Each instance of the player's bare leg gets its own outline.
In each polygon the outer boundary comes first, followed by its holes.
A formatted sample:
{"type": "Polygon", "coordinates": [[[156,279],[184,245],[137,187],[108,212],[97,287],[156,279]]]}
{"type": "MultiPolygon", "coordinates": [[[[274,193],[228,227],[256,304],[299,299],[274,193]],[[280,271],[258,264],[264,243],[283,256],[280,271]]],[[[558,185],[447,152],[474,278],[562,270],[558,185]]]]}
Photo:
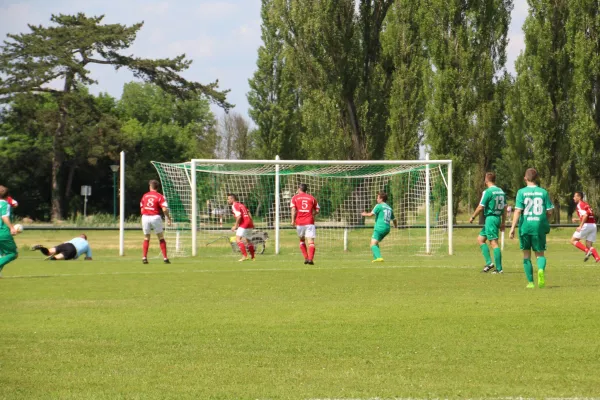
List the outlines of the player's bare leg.
{"type": "Polygon", "coordinates": [[[589,241],[586,240],[586,245],[588,249],[588,250],[584,259],[584,261],[586,261],[593,255],[596,262],[600,262],[600,257],[597,251],[593,246],[593,242],[589,241]]]}
{"type": "Polygon", "coordinates": [[[150,234],[146,234],[144,235],[143,248],[143,259],[142,257],[143,264],[148,264],[147,256],[149,248],[151,235],[150,234]]]}
{"type": "Polygon", "coordinates": [[[300,241],[299,246],[304,258],[304,264],[308,264],[309,262],[309,258],[304,236],[302,236],[301,238],[300,236],[300,241]]]}
{"type": "Polygon", "coordinates": [[[159,240],[159,243],[163,258],[165,264],[170,264],[170,262],[167,255],[167,251],[166,242],[164,238],[164,234],[162,231],[161,233],[157,233],[157,236],[159,240]]]}
{"type": "Polygon", "coordinates": [[[310,265],[314,265],[314,259],[315,249],[314,238],[308,238],[309,245],[308,246],[308,264],[310,265]]]}
{"type": "Polygon", "coordinates": [[[239,260],[237,261],[245,261],[249,260],[244,241],[245,238],[241,236],[236,236],[236,241],[241,253],[242,253],[242,258],[239,260]]]}
{"type": "Polygon", "coordinates": [[[482,236],[478,234],[477,240],[478,246],[479,244],[480,249],[485,261],[485,265],[482,271],[482,272],[486,272],[486,273],[494,269],[494,263],[492,262],[489,250],[487,243],[487,237],[482,236]]]}

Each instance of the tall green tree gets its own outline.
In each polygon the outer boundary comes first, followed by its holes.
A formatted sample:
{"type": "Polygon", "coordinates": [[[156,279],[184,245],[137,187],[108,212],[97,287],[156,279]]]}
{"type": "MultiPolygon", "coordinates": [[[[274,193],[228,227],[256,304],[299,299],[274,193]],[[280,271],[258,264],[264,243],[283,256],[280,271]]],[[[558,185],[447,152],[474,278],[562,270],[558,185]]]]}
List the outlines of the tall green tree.
{"type": "Polygon", "coordinates": [[[483,173],[492,167],[500,155],[504,120],[504,98],[507,86],[505,79],[497,78],[506,61],[505,53],[512,0],[478,0],[474,1],[458,0],[426,0],[424,26],[428,27],[426,41],[433,72],[427,86],[428,98],[426,109],[426,140],[435,156],[454,159],[455,183],[455,202],[453,206],[456,213],[460,201],[467,169],[472,165],[476,166],[473,178],[481,189],[483,185],[483,173]]]}
{"type": "Polygon", "coordinates": [[[274,0],[262,0],[261,9],[262,24],[261,29],[262,46],[258,49],[257,70],[249,81],[250,90],[247,96],[250,107],[249,114],[257,126],[254,136],[256,142],[258,158],[271,159],[278,155],[283,159],[296,159],[304,157],[303,146],[299,145],[303,131],[301,122],[300,105],[300,94],[286,54],[286,46],[281,31],[275,21],[274,0]]]}
{"type": "Polygon", "coordinates": [[[10,97],[20,93],[49,93],[55,96],[59,105],[59,120],[53,136],[52,149],[52,212],[54,220],[62,218],[63,210],[65,143],[68,117],[73,114],[69,110],[72,105],[70,93],[77,91],[80,85],[95,83],[87,67],[91,64],[111,65],[116,68],[128,68],[133,72],[135,77],[155,83],[168,93],[185,98],[192,98],[202,94],[227,110],[231,106],[226,100],[226,92],[218,91],[216,82],[205,85],[185,79],[179,74],[190,66],[191,62],[182,55],[171,59],[143,59],[119,53],[130,47],[143,24],[139,23],[129,26],[118,24],[102,24],[103,17],[88,17],[81,13],[75,15],[52,15],[51,20],[53,25],[49,27],[29,25],[30,33],[10,35],[0,48],[0,72],[4,77],[0,79],[0,100],[9,101],[10,97]],[[58,89],[48,85],[58,79],[62,79],[62,88],[58,89]]]}
{"type": "Polygon", "coordinates": [[[574,113],[569,125],[569,136],[572,149],[573,158],[579,178],[579,189],[587,193],[587,198],[597,210],[600,206],[600,56],[600,8],[597,1],[587,0],[573,0],[568,2],[569,11],[567,20],[568,50],[573,67],[573,79],[569,99],[574,104],[574,113]]]}
{"type": "MultiPolygon", "coordinates": [[[[573,162],[571,149],[570,128],[573,113],[571,100],[569,96],[572,84],[572,65],[567,46],[568,42],[566,27],[569,11],[568,0],[529,0],[530,11],[523,27],[526,47],[517,60],[516,65],[517,78],[510,96],[516,96],[511,102],[520,106],[508,108],[509,124],[513,125],[510,129],[521,133],[526,139],[528,151],[532,156],[533,166],[539,171],[543,184],[548,190],[557,210],[567,203],[572,189],[573,173],[573,162]]],[[[518,141],[507,145],[516,146],[513,151],[521,151],[522,142],[518,141]]],[[[560,222],[560,212],[554,213],[555,222],[560,222]]]]}
{"type": "Polygon", "coordinates": [[[425,27],[421,24],[423,17],[423,0],[398,0],[390,8],[382,38],[384,62],[394,66],[388,69],[392,70],[391,92],[389,98],[389,110],[387,144],[385,150],[385,158],[400,159],[419,159],[419,146],[422,140],[426,101],[425,84],[429,76],[430,66],[425,48],[423,44],[425,27]]]}
{"type": "MultiPolygon", "coordinates": [[[[276,0],[275,12],[280,29],[290,50],[289,57],[298,83],[303,94],[320,92],[332,101],[337,112],[337,125],[348,139],[349,146],[343,155],[352,159],[383,158],[386,139],[387,108],[390,74],[385,72],[382,63],[380,37],[386,16],[393,0],[360,0],[357,5],[353,0],[327,0],[316,2],[309,0],[276,0]]],[[[304,125],[312,125],[303,114],[304,125]]],[[[327,121],[319,121],[316,125],[324,125],[327,121]]]]}

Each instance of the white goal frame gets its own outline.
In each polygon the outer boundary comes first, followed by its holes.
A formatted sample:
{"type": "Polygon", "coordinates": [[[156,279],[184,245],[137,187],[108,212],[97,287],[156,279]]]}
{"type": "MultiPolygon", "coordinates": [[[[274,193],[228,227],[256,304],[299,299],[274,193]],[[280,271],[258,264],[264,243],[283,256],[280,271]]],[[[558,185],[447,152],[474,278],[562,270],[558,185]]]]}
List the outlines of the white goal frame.
{"type": "Polygon", "coordinates": [[[280,178],[279,169],[280,165],[361,165],[365,166],[378,165],[408,165],[421,166],[425,165],[426,169],[426,217],[426,233],[425,254],[431,254],[431,246],[430,233],[431,229],[430,210],[430,187],[429,182],[431,166],[447,165],[447,192],[448,212],[447,216],[448,254],[453,255],[453,225],[452,160],[430,160],[427,153],[425,160],[376,160],[362,161],[340,160],[333,161],[319,160],[281,160],[278,155],[275,160],[242,160],[220,159],[192,159],[190,167],[191,205],[191,222],[192,256],[197,256],[198,210],[198,199],[196,170],[198,165],[205,164],[215,165],[220,164],[271,165],[275,166],[275,250],[275,254],[279,254],[280,248],[280,178]]]}

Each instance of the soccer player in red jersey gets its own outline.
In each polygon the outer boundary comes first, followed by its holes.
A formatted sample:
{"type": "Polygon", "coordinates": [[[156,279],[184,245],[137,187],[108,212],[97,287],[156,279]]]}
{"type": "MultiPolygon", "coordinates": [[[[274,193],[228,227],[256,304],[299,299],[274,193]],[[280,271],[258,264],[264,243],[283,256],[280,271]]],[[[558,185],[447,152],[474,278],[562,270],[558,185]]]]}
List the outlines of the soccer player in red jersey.
{"type": "Polygon", "coordinates": [[[297,194],[291,199],[292,225],[296,227],[297,233],[300,240],[300,248],[305,259],[304,264],[314,265],[315,244],[314,242],[316,235],[316,228],[314,222],[315,215],[319,213],[320,209],[317,200],[311,195],[307,193],[308,185],[303,183],[298,186],[297,194]],[[307,252],[306,239],[309,241],[308,250],[307,252]]]}
{"type": "MultiPolygon", "coordinates": [[[[571,239],[571,244],[586,253],[584,261],[588,260],[590,256],[594,256],[596,262],[600,262],[600,257],[596,249],[592,247],[596,239],[597,229],[594,213],[589,204],[583,201],[583,192],[575,192],[573,199],[577,206],[576,210],[578,214],[580,223],[573,235],[571,239]],[[585,240],[585,245],[579,241],[581,240],[585,240]]],[[[572,221],[577,222],[577,218],[572,221]]]]}
{"type": "Polygon", "coordinates": [[[9,196],[5,199],[12,209],[18,207],[18,202],[10,196],[9,196]]]}
{"type": "Polygon", "coordinates": [[[254,226],[252,218],[247,208],[243,203],[239,202],[237,196],[234,194],[228,194],[227,200],[229,205],[231,205],[233,213],[236,219],[235,225],[230,229],[236,232],[236,242],[242,254],[242,258],[239,261],[255,260],[255,249],[253,244],[250,240],[254,226]],[[250,258],[248,258],[248,252],[250,253],[250,258]],[[248,251],[245,250],[247,246],[248,251]]]}
{"type": "Polygon", "coordinates": [[[142,226],[144,235],[143,250],[143,263],[148,264],[147,256],[148,252],[151,234],[151,230],[153,229],[159,240],[160,247],[162,252],[165,264],[170,264],[167,254],[167,250],[166,243],[164,239],[162,219],[160,215],[161,208],[167,220],[167,224],[170,225],[171,221],[167,202],[163,195],[158,192],[159,182],[155,180],[149,180],[149,192],[143,195],[140,203],[140,207],[142,216],[142,226]]]}

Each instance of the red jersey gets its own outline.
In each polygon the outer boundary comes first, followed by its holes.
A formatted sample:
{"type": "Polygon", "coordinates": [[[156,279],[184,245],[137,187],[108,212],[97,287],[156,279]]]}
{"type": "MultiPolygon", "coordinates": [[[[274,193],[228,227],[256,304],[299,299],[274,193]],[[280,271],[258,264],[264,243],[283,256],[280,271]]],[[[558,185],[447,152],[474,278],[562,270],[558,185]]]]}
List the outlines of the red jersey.
{"type": "Polygon", "coordinates": [[[167,202],[163,195],[155,191],[150,191],[143,195],[140,203],[141,213],[143,215],[160,215],[160,210],[164,207],[168,207],[167,202]]]}
{"type": "Polygon", "coordinates": [[[6,199],[7,202],[12,208],[16,208],[18,206],[18,202],[11,197],[9,195],[6,199]]]}
{"type": "Polygon", "coordinates": [[[577,212],[581,221],[587,215],[587,219],[586,223],[591,223],[595,224],[596,223],[593,211],[589,205],[590,204],[583,202],[585,201],[579,201],[577,205],[577,212]]]}
{"type": "Polygon", "coordinates": [[[239,202],[232,203],[232,211],[236,218],[241,215],[241,220],[239,226],[240,228],[244,228],[246,229],[250,228],[254,228],[253,221],[247,208],[243,203],[239,202]]]}
{"type": "Polygon", "coordinates": [[[306,193],[299,193],[294,196],[291,200],[290,208],[296,208],[297,211],[295,221],[296,225],[301,226],[310,225],[314,225],[314,219],[313,210],[317,212],[320,208],[318,204],[316,199],[311,195],[306,193]]]}

